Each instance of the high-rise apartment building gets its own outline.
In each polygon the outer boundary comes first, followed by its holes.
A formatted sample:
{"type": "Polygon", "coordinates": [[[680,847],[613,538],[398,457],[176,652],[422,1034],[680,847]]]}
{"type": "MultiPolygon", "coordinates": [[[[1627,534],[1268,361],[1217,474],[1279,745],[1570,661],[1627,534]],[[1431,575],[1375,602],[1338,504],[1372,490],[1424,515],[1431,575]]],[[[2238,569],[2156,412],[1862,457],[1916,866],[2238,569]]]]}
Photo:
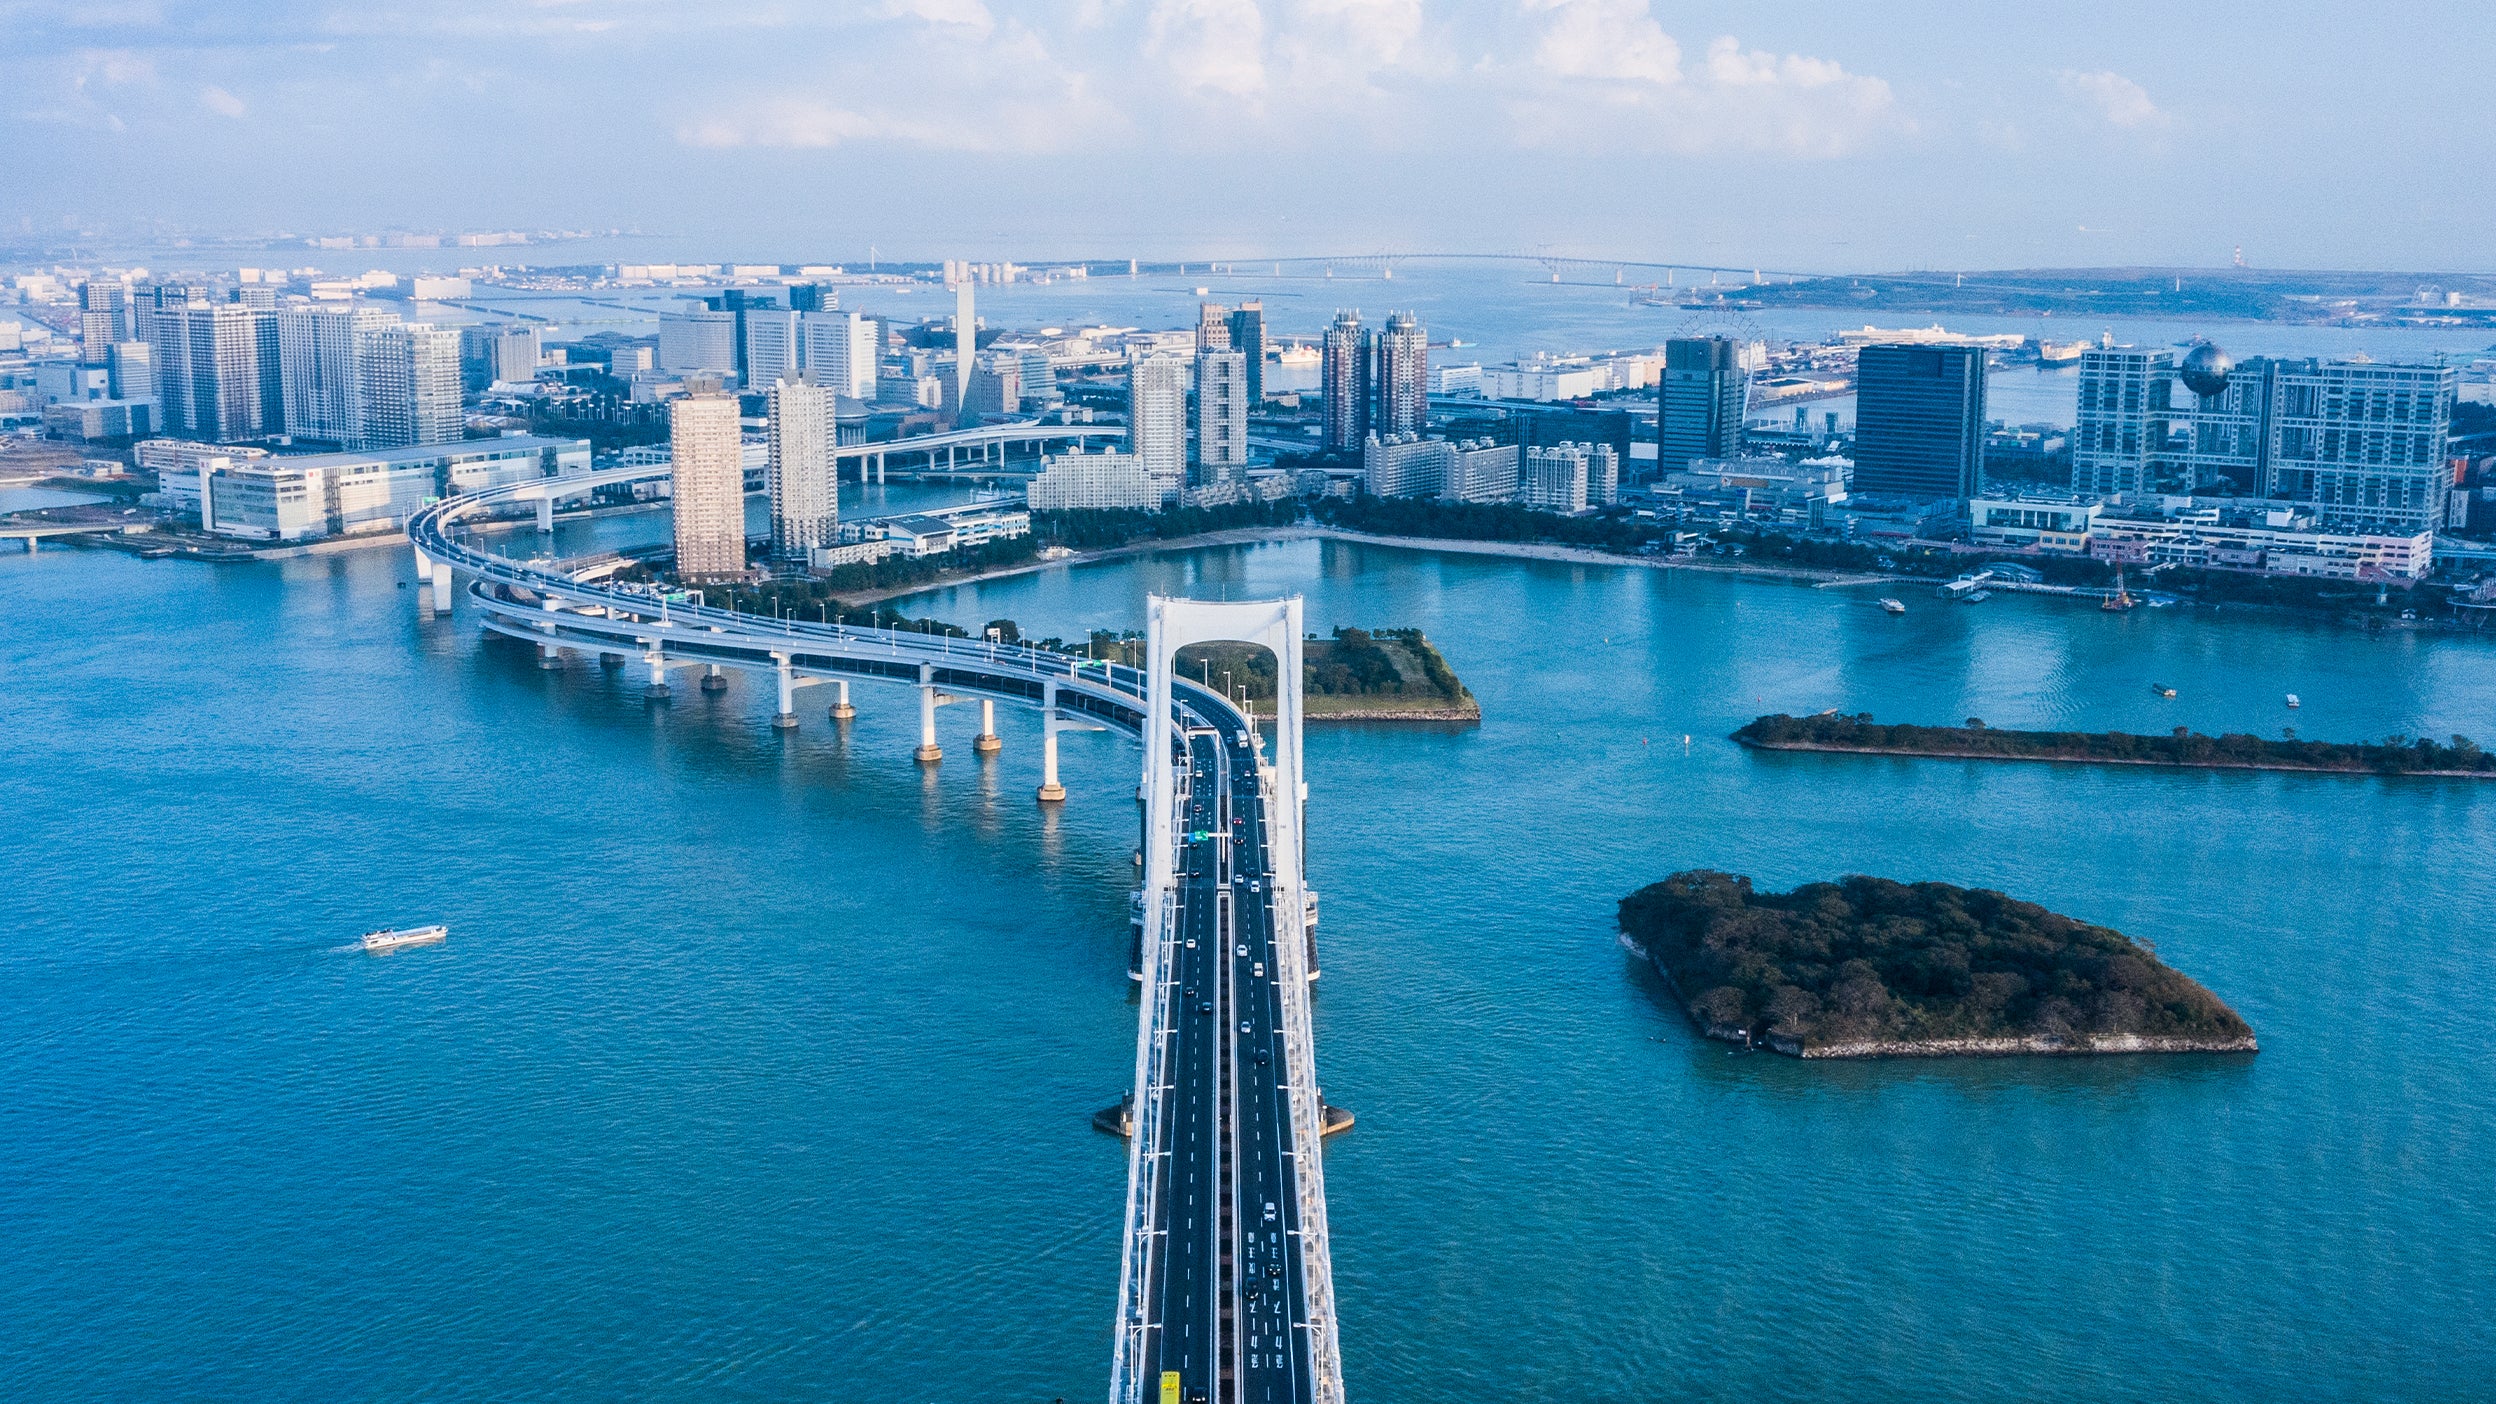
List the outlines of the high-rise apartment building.
{"type": "Polygon", "coordinates": [[[216,441],[231,441],[279,432],[283,422],[283,396],[274,316],[233,302],[212,303],[186,289],[168,287],[159,290],[159,302],[149,313],[148,339],[156,375],[162,433],[216,441]]]}
{"type": "Polygon", "coordinates": [[[1427,333],[1411,313],[1394,313],[1374,336],[1371,363],[1376,402],[1369,428],[1383,435],[1420,433],[1426,425],[1427,399],[1427,333]]]}
{"type": "Polygon", "coordinates": [[[1453,458],[1441,496],[1448,501],[1483,503],[1505,503],[1515,499],[1519,490],[1520,450],[1516,444],[1500,444],[1486,438],[1462,441],[1453,445],[1453,458]]]}
{"type": "Polygon", "coordinates": [[[1228,315],[1229,348],[1246,356],[1246,399],[1251,413],[1256,412],[1263,404],[1263,374],[1265,354],[1265,339],[1261,301],[1247,301],[1228,315]]]}
{"type": "Polygon", "coordinates": [[[1594,451],[1586,444],[1573,442],[1529,447],[1522,450],[1519,483],[1519,499],[1524,505],[1548,511],[1567,513],[1583,512],[1589,505],[1591,481],[1590,460],[1594,451]]]}
{"type": "Polygon", "coordinates": [[[1083,453],[1079,446],[1073,451],[1043,458],[1043,471],[1034,477],[1027,488],[1027,505],[1033,510],[1156,509],[1164,504],[1163,488],[1147,475],[1133,453],[1121,451],[1083,453]]]}
{"type": "Polygon", "coordinates": [[[659,368],[671,374],[681,375],[689,372],[734,373],[738,361],[737,318],[729,312],[705,309],[661,315],[658,354],[659,368]]]}
{"type": "Polygon", "coordinates": [[[1360,451],[1371,430],[1370,416],[1371,398],[1370,351],[1357,310],[1341,310],[1321,339],[1321,393],[1323,418],[1323,447],[1330,452],[1347,453],[1360,451]]]}
{"type": "Polygon", "coordinates": [[[362,373],[359,366],[359,337],[397,323],[397,316],[385,310],[353,303],[292,307],[276,313],[280,352],[282,413],[285,432],[296,437],[354,447],[362,442],[362,373]]]}
{"type": "Polygon", "coordinates": [[[109,392],[113,398],[126,400],[152,400],[156,394],[151,349],[146,341],[132,340],[117,343],[109,349],[107,359],[109,392]]]}
{"type": "Polygon", "coordinates": [[[1220,304],[1200,303],[1200,317],[1196,332],[1196,349],[1199,357],[1208,352],[1231,350],[1229,310],[1220,304]]]}
{"type": "Polygon", "coordinates": [[[738,400],[732,395],[714,392],[682,396],[670,403],[672,461],[671,474],[676,571],[680,579],[693,582],[740,578],[746,573],[742,454],[738,400]]]}
{"type": "Polygon", "coordinates": [[[534,380],[539,363],[541,350],[538,331],[533,327],[503,327],[496,333],[492,353],[492,380],[523,386],[534,380]]]}
{"type": "Polygon", "coordinates": [[[800,327],[804,365],[816,381],[837,395],[870,401],[876,397],[876,375],[881,346],[881,323],[858,313],[826,310],[800,313],[800,327]]]}
{"type": "Polygon", "coordinates": [[[1978,347],[1883,344],[1862,347],[1858,359],[1855,493],[1924,500],[1969,499],[1981,492],[1985,418],[1985,351],[1978,347]]]}
{"type": "Polygon", "coordinates": [[[1230,482],[1244,477],[1248,459],[1248,412],[1246,356],[1237,350],[1216,350],[1199,353],[1196,362],[1197,446],[1198,471],[1195,481],[1200,486],[1230,482]]]}
{"type": "Polygon", "coordinates": [[[385,326],[357,334],[356,343],[359,374],[358,429],[348,447],[369,450],[455,442],[464,438],[459,365],[460,338],[457,328],[418,323],[385,326]]]}
{"type": "Polygon", "coordinates": [[[1445,440],[1425,439],[1414,433],[1367,437],[1363,449],[1363,486],[1370,495],[1381,497],[1443,497],[1457,464],[1457,448],[1445,440]]]}
{"type": "Polygon", "coordinates": [[[1128,406],[1129,448],[1166,500],[1177,496],[1184,486],[1186,462],[1187,363],[1175,356],[1148,356],[1130,366],[1128,406]]]}
{"type": "Polygon", "coordinates": [[[833,391],[808,379],[781,379],[768,388],[768,487],[771,510],[773,558],[782,568],[804,568],[814,550],[834,544],[838,519],[836,490],[833,479],[833,391]]]}
{"type": "Polygon", "coordinates": [[[800,312],[774,307],[750,307],[743,313],[740,385],[748,389],[767,389],[779,380],[796,378],[803,366],[800,312]]]}
{"type": "Polygon", "coordinates": [[[2161,490],[2159,465],[2166,448],[2176,358],[2170,350],[2121,346],[2088,348],[2081,356],[2075,427],[2071,440],[2071,489],[2084,495],[2145,494],[2161,490]]]}
{"type": "Polygon", "coordinates": [[[1658,389],[1658,472],[1681,471],[1696,459],[1740,458],[1750,376],[1740,363],[1739,348],[1730,337],[1668,339],[1658,389]]]}
{"type": "Polygon", "coordinates": [[[91,280],[80,287],[81,331],[81,360],[86,366],[107,365],[111,347],[137,339],[137,330],[129,285],[118,280],[91,280]]]}

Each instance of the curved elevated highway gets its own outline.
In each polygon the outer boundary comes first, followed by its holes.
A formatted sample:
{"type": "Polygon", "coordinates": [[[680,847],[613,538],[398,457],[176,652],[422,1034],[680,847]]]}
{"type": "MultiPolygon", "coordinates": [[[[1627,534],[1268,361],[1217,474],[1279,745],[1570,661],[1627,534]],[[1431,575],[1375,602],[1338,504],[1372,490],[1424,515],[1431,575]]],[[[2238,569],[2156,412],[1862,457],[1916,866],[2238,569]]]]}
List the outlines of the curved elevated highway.
{"type": "MultiPolygon", "coordinates": [[[[1223,697],[1175,675],[1179,647],[1223,638],[1261,644],[1276,652],[1280,677],[1300,674],[1300,601],[1241,603],[1152,599],[1147,670],[1016,646],[738,614],[499,555],[465,539],[461,524],[533,502],[546,523],[554,500],[668,472],[662,465],[529,481],[431,504],[408,530],[433,611],[449,612],[455,571],[469,575],[472,610],[484,629],[535,644],[549,667],[568,649],[643,666],[650,695],[667,696],[673,669],[764,671],[778,682],[777,726],[796,726],[795,690],[835,684],[843,716],[851,681],[889,681],[920,689],[922,761],[938,761],[934,708],[951,693],[1041,707],[1046,720],[1043,801],[1057,801],[1056,735],[1063,726],[1104,726],[1136,734],[1144,741],[1139,1014],[1128,1188],[1110,1397],[1113,1404],[1340,1404],[1342,1391],[1319,1139],[1323,1112],[1316,1081],[1308,991],[1313,972],[1303,860],[1301,737],[1296,691],[1282,697],[1270,754],[1254,723],[1223,697]]],[[[980,746],[994,745],[992,711],[980,746]]]]}

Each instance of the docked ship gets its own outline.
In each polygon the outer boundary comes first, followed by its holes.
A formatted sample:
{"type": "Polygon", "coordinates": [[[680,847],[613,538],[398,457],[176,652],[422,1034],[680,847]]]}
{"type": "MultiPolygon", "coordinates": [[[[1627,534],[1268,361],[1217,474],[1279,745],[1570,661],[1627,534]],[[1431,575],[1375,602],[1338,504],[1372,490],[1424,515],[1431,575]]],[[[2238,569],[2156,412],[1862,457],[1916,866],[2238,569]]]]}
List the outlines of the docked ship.
{"type": "Polygon", "coordinates": [[[386,952],[408,947],[441,943],[447,938],[447,926],[440,924],[430,924],[403,930],[384,928],[365,933],[361,938],[362,948],[368,952],[386,952]]]}

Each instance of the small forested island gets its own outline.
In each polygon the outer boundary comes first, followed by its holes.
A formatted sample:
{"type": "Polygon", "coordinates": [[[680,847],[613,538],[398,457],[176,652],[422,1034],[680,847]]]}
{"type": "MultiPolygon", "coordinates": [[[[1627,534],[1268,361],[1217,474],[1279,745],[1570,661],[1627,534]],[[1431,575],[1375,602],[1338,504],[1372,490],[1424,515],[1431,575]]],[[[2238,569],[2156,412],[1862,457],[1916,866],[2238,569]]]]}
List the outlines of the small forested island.
{"type": "Polygon", "coordinates": [[[2204,986],[2164,964],[2143,943],[1994,891],[1853,876],[1779,893],[1756,893],[1748,878],[1710,870],[1678,872],[1621,900],[1618,919],[1624,942],[1663,973],[1693,1021],[1708,1036],[1805,1058],[1912,1056],[2256,1051],[2253,1031],[2204,986]]]}
{"type": "Polygon", "coordinates": [[[1809,716],[1763,715],[1731,734],[1733,740],[1755,749],[1862,753],[1890,755],[2391,775],[2496,778],[2496,757],[2459,734],[2444,742],[2395,735],[2377,743],[2339,743],[2233,734],[2211,737],[2179,726],[2166,736],[1997,729],[1972,718],[1963,727],[1876,723],[1870,714],[1809,716]]]}
{"type": "MultiPolygon", "coordinates": [[[[1304,721],[1479,722],[1480,705],[1421,630],[1408,628],[1369,630],[1348,626],[1334,628],[1330,637],[1310,637],[1303,642],[1302,704],[1304,721]]],[[[1260,717],[1272,715],[1275,693],[1275,662],[1271,653],[1260,647],[1223,643],[1184,647],[1174,665],[1182,675],[1220,690],[1245,685],[1251,710],[1260,717]]]]}

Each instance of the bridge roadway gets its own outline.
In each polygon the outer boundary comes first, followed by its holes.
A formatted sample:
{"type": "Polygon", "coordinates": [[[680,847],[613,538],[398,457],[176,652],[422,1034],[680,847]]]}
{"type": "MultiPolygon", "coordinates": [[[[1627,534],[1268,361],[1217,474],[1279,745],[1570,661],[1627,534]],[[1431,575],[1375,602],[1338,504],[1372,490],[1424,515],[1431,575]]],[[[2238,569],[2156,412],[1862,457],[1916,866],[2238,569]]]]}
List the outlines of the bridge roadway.
{"type": "MultiPolygon", "coordinates": [[[[568,497],[668,470],[639,467],[505,486],[428,506],[408,526],[433,609],[449,610],[453,569],[471,575],[470,598],[483,628],[538,645],[542,662],[558,662],[561,649],[640,657],[661,686],[669,667],[738,668],[776,676],[783,724],[795,724],[792,689],[803,680],[881,679],[920,687],[925,741],[932,743],[937,688],[1041,705],[1047,725],[1046,799],[1055,784],[1055,735],[1067,714],[1146,737],[1148,871],[1170,874],[1166,888],[1148,893],[1127,1214],[1112,1404],[1157,1404],[1171,1375],[1189,1404],[1340,1404],[1342,1396],[1319,1145],[1320,1109],[1310,1028],[1305,889],[1301,883],[1298,715],[1289,707],[1270,763],[1255,725],[1221,696],[1170,671],[1176,639],[1153,640],[1169,725],[1153,726],[1153,674],[1017,646],[787,619],[766,621],[497,555],[462,539],[458,524],[504,506],[568,497]],[[1171,816],[1169,833],[1152,834],[1154,812],[1171,816]],[[1157,737],[1171,742],[1168,756],[1152,756],[1157,737]]],[[[1298,602],[1290,601],[1285,645],[1297,672],[1298,602]]]]}
{"type": "Polygon", "coordinates": [[[1146,1263],[1140,1381],[1154,1384],[1175,1372],[1182,1400],[1226,1400],[1254,1404],[1311,1404],[1320,1397],[1300,1251],[1303,1234],[1286,1044],[1282,953],[1276,949],[1273,880],[1256,742],[1244,723],[1233,717],[1186,732],[1185,846],[1177,897],[1177,947],[1150,998],[1175,1004],[1163,1035],[1170,1046],[1165,1072],[1145,1093],[1157,1100],[1158,1143],[1145,1148],[1144,1164],[1164,1209],[1146,1263]]]}

